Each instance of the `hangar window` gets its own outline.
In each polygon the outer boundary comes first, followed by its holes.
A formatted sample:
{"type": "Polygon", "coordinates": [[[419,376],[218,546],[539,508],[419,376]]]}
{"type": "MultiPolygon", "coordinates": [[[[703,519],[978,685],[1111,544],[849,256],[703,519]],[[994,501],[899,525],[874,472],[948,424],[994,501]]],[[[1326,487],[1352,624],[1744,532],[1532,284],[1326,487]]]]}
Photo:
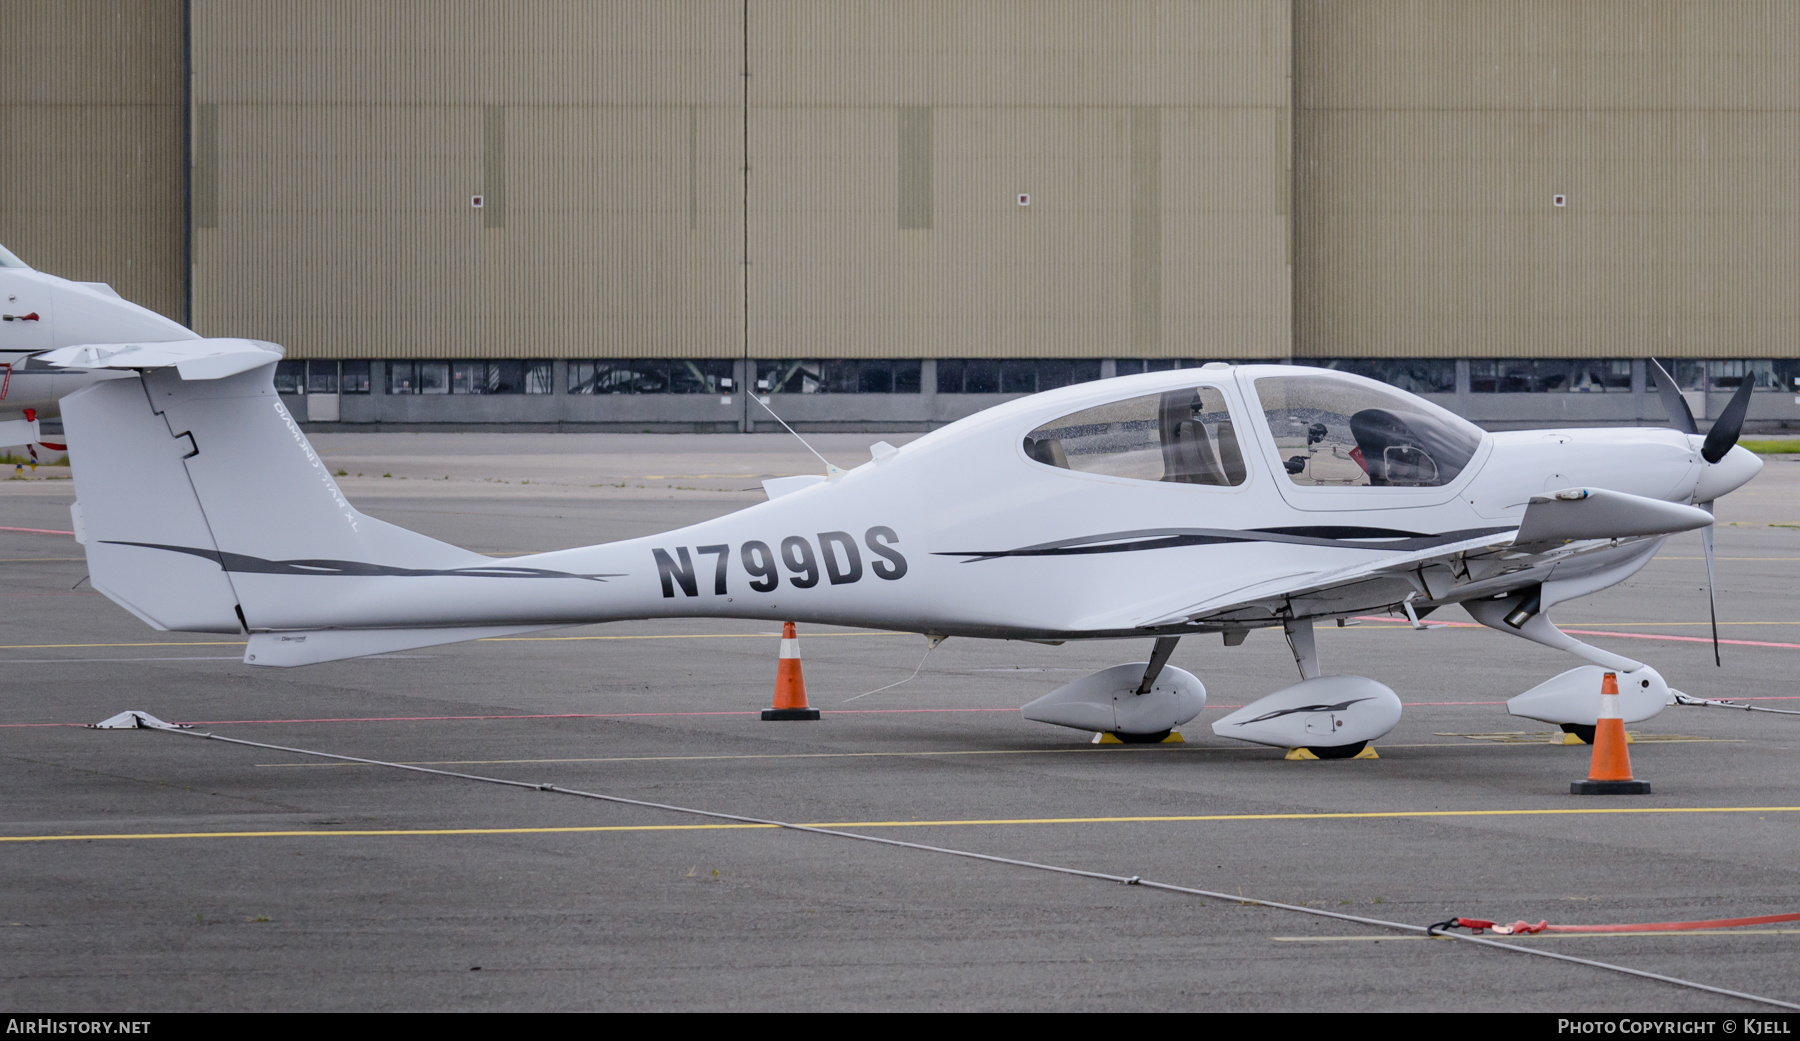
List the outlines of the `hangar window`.
{"type": "Polygon", "coordinates": [[[1119,376],[1132,375],[1148,372],[1157,372],[1200,367],[1211,362],[1224,362],[1228,364],[1259,363],[1256,361],[1240,362],[1230,359],[1166,358],[1136,359],[1120,358],[1115,360],[1115,374],[1119,376]]]}
{"type": "Polygon", "coordinates": [[[650,394],[705,394],[730,393],[734,385],[735,362],[728,359],[634,359],[630,360],[569,361],[567,392],[574,395],[650,394]]]}
{"type": "Polygon", "coordinates": [[[1632,385],[1631,361],[1627,359],[1590,360],[1550,359],[1475,359],[1470,362],[1470,389],[1472,393],[1533,393],[1556,392],[1579,393],[1629,393],[1632,385]]]}
{"type": "Polygon", "coordinates": [[[788,359],[757,361],[755,367],[757,393],[799,394],[844,393],[877,394],[918,394],[921,390],[922,362],[918,359],[853,359],[847,360],[788,359]]]}
{"type": "Polygon", "coordinates": [[[279,394],[303,394],[308,364],[304,361],[282,361],[277,363],[274,379],[275,388],[279,394]]]}
{"type": "Polygon", "coordinates": [[[366,360],[358,361],[345,361],[341,363],[341,374],[339,382],[339,392],[346,394],[370,394],[370,362],[366,360]]]}
{"type": "Polygon", "coordinates": [[[387,393],[392,395],[495,394],[547,394],[552,392],[552,363],[548,360],[416,361],[387,361],[387,393]]]}
{"type": "MultiPolygon", "coordinates": [[[[1695,360],[1681,359],[1662,362],[1670,370],[1678,388],[1685,391],[1706,391],[1728,393],[1736,390],[1747,376],[1753,380],[1755,391],[1782,391],[1789,387],[1800,389],[1800,362],[1786,359],[1734,360],[1695,360]]],[[[1647,366],[1647,386],[1654,390],[1658,383],[1655,368],[1647,366]]]]}
{"type": "Polygon", "coordinates": [[[1040,463],[1068,469],[1142,480],[1217,486],[1241,485],[1248,475],[1223,395],[1214,387],[1198,387],[1138,397],[1081,410],[1034,429],[1024,440],[1025,454],[1040,463]]]}
{"type": "Polygon", "coordinates": [[[1432,358],[1385,358],[1369,359],[1318,358],[1314,359],[1295,359],[1295,364],[1350,372],[1386,383],[1401,390],[1416,394],[1451,394],[1456,392],[1456,361],[1452,359],[1432,358]]]}
{"type": "Polygon", "coordinates": [[[936,361],[936,391],[941,394],[1030,394],[1101,379],[1101,359],[945,359],[936,361]]]}
{"type": "Polygon", "coordinates": [[[1256,391],[1290,480],[1301,486],[1386,486],[1427,487],[1448,484],[1460,474],[1480,445],[1483,434],[1478,427],[1422,399],[1355,377],[1285,376],[1256,379],[1256,391]]]}

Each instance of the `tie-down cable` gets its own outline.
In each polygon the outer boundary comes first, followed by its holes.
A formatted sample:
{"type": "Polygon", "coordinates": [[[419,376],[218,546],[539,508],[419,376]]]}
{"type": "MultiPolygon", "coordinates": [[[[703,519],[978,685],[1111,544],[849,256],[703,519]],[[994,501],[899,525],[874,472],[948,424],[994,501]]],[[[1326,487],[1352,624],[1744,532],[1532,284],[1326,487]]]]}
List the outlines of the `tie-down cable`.
{"type": "Polygon", "coordinates": [[[1446,939],[1590,967],[1800,1012],[1798,1004],[1639,969],[1514,944],[1488,938],[1445,931],[1455,926],[1455,920],[1423,926],[1145,879],[1136,875],[1126,876],[876,836],[856,832],[584,791],[546,783],[534,783],[252,741],[199,731],[187,725],[167,723],[141,711],[128,711],[91,726],[97,729],[145,729],[275,751],[546,792],[733,822],[821,835],[1151,889],[1362,924],[1408,934],[1446,939]]]}

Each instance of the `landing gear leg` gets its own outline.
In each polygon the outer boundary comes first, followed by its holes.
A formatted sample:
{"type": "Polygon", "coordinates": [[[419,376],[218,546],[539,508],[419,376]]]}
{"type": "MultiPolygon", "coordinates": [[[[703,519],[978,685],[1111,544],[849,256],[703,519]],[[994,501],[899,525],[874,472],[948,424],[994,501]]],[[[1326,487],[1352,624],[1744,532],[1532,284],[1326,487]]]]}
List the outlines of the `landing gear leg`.
{"type": "Polygon", "coordinates": [[[1284,632],[1303,680],[1317,679],[1321,674],[1316,649],[1312,619],[1289,619],[1284,622],[1284,632]]]}
{"type": "Polygon", "coordinates": [[[1156,639],[1143,678],[1135,691],[1135,695],[1143,695],[1149,692],[1171,656],[1180,638],[1181,637],[1160,637],[1156,639]]]}

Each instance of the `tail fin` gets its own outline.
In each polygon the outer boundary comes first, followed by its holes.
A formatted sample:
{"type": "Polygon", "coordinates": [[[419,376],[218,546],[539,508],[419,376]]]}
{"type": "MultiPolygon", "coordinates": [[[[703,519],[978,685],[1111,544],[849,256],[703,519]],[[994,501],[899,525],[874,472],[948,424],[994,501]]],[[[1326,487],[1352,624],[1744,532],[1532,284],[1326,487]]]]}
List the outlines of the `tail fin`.
{"type": "Polygon", "coordinates": [[[150,411],[142,384],[135,380],[109,380],[86,388],[64,400],[63,408],[77,495],[75,529],[84,541],[92,586],[157,629],[211,632],[245,632],[229,576],[221,568],[207,522],[185,472],[184,456],[192,449],[188,439],[175,439],[161,417],[150,411]],[[188,546],[200,552],[164,553],[147,547],[188,546]]]}
{"type": "MultiPolygon", "coordinates": [[[[363,515],[349,504],[272,387],[275,354],[247,341],[196,341],[201,357],[179,367],[174,360],[125,354],[109,359],[90,352],[68,364],[142,367],[138,378],[103,381],[63,399],[63,412],[77,497],[77,530],[83,532],[92,582],[102,592],[156,628],[210,633],[394,626],[380,611],[358,618],[358,582],[293,582],[293,576],[373,576],[453,573],[492,565],[488,558],[363,515]],[[205,345],[231,344],[208,354],[205,345]]],[[[484,629],[442,630],[442,640],[390,629],[392,639],[367,638],[345,643],[343,653],[299,655],[309,662],[487,635],[484,629]]],[[[257,664],[300,664],[293,655],[271,654],[257,664]]]]}

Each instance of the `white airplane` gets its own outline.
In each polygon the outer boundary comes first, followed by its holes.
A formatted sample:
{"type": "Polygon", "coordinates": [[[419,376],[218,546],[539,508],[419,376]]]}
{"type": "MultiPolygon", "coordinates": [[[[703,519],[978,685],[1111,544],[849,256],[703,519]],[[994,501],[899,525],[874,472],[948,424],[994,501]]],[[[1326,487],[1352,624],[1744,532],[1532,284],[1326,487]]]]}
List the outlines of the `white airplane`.
{"type": "Polygon", "coordinates": [[[1374,679],[1328,674],[1315,650],[1314,625],[1378,611],[1418,620],[1451,603],[1491,627],[1589,661],[1511,700],[1511,711],[1579,731],[1595,724],[1602,671],[1617,672],[1627,721],[1653,716],[1673,695],[1652,666],[1571,638],[1549,620],[1552,607],[1623,581],[1645,565],[1669,534],[1709,526],[1711,501],[1747,483],[1762,463],[1736,444],[1749,385],[1706,437],[1671,429],[1576,429],[1488,433],[1424,400],[1358,375],[1294,366],[1221,364],[1085,383],[1004,403],[896,448],[878,442],[862,466],[765,482],[770,501],[662,535],[516,558],[503,563],[369,517],[349,504],[271,385],[278,347],[241,340],[74,346],[46,356],[52,364],[137,373],[84,388],[62,402],[78,500],[73,512],[95,587],[157,629],[248,635],[247,664],[289,666],[554,627],[656,617],[721,617],[836,624],[947,636],[1036,641],[1153,638],[1151,658],[1099,671],[1024,706],[1027,718],[1141,741],[1158,740],[1202,711],[1206,691],[1195,675],[1165,664],[1180,637],[1214,633],[1235,647],[1255,628],[1283,631],[1302,679],[1213,723],[1217,735],[1336,758],[1354,755],[1396,725],[1402,703],[1374,679]]]}
{"type": "Polygon", "coordinates": [[[0,448],[26,446],[35,460],[37,445],[63,451],[65,444],[43,442],[39,421],[57,416],[59,398],[97,380],[128,375],[117,371],[80,372],[45,365],[40,358],[46,351],[74,344],[136,340],[147,342],[199,339],[197,334],[178,323],[123,299],[105,283],[71,281],[33,269],[0,245],[0,448]]]}

